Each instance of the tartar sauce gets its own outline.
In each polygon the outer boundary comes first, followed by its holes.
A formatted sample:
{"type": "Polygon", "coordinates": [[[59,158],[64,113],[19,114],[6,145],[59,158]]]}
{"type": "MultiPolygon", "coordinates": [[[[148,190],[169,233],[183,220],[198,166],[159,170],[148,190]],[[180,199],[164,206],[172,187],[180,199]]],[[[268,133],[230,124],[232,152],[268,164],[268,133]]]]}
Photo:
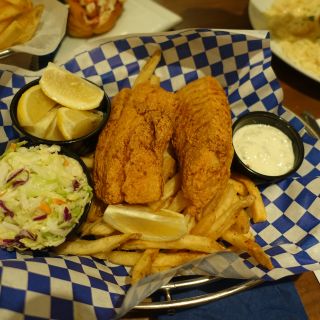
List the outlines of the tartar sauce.
{"type": "Polygon", "coordinates": [[[277,176],[287,173],[294,166],[294,154],[291,140],[280,130],[272,126],[263,124],[251,124],[240,128],[233,134],[233,143],[235,151],[243,163],[253,170],[264,175],[277,176]]]}

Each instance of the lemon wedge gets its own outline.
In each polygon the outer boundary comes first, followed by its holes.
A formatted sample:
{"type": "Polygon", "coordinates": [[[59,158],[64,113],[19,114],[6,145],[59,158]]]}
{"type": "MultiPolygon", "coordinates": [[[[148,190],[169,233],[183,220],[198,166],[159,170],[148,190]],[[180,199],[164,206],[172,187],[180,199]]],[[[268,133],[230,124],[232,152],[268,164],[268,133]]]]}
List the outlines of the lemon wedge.
{"type": "Polygon", "coordinates": [[[40,85],[35,85],[30,88],[23,93],[20,98],[18,103],[17,110],[17,116],[19,123],[23,126],[32,126],[36,124],[40,120],[53,108],[56,102],[52,100],[44,94],[41,89],[40,85]]]}
{"type": "Polygon", "coordinates": [[[95,85],[64,69],[60,68],[53,63],[49,63],[45,69],[39,83],[40,83],[41,88],[46,95],[53,100],[62,105],[69,108],[79,110],[90,110],[98,107],[103,99],[104,93],[102,89],[95,85]]]}
{"type": "Polygon", "coordinates": [[[77,110],[71,109],[64,107],[59,107],[57,114],[57,125],[64,138],[68,140],[75,139],[83,136],[91,132],[96,129],[102,119],[102,113],[98,111],[91,111],[77,110]]]}
{"type": "Polygon", "coordinates": [[[42,138],[46,138],[47,135],[52,125],[56,120],[55,119],[57,115],[58,107],[54,107],[46,113],[46,114],[41,120],[37,122],[32,126],[27,126],[23,128],[29,133],[37,137],[42,138]]]}
{"type": "Polygon", "coordinates": [[[45,134],[44,138],[48,140],[57,141],[63,141],[64,139],[64,138],[57,125],[57,116],[55,116],[49,126],[45,134]]]}
{"type": "Polygon", "coordinates": [[[188,230],[187,221],[184,215],[170,210],[162,209],[160,211],[154,212],[150,209],[148,207],[136,205],[108,205],[108,206],[104,213],[103,219],[115,229],[124,233],[139,233],[142,235],[141,239],[155,241],[166,241],[177,240],[187,233],[188,230]]]}

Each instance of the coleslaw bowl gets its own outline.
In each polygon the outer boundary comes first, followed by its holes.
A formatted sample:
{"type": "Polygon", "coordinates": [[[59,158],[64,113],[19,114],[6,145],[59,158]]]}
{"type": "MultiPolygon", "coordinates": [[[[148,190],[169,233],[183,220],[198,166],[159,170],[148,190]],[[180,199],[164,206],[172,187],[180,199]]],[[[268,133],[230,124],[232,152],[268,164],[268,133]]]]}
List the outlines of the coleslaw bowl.
{"type": "Polygon", "coordinates": [[[13,143],[0,158],[0,167],[1,171],[0,184],[1,191],[0,198],[1,215],[0,220],[0,246],[6,249],[30,250],[40,250],[57,246],[65,241],[70,235],[85,219],[90,208],[93,191],[91,179],[88,170],[80,158],[57,145],[33,144],[27,144],[25,140],[17,143],[13,143]]]}

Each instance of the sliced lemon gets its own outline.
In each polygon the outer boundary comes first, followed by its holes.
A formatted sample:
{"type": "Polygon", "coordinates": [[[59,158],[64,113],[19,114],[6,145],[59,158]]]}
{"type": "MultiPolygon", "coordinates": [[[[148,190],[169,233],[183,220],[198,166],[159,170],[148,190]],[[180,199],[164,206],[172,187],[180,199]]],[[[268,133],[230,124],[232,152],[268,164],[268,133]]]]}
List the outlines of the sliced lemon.
{"type": "Polygon", "coordinates": [[[32,126],[44,117],[54,106],[56,102],[52,100],[45,95],[41,89],[40,85],[35,85],[30,88],[23,93],[20,98],[18,103],[17,110],[17,115],[19,123],[23,126],[32,126]]]}
{"type": "Polygon", "coordinates": [[[45,69],[39,83],[44,93],[53,100],[66,107],[79,110],[90,110],[98,107],[103,99],[104,93],[102,89],[95,85],[64,69],[59,68],[54,63],[49,63],[45,69]]]}
{"type": "Polygon", "coordinates": [[[50,124],[45,134],[44,138],[48,140],[57,141],[61,141],[65,140],[64,136],[62,134],[59,129],[57,125],[57,117],[56,115],[50,124]]]}
{"type": "Polygon", "coordinates": [[[176,212],[164,209],[154,212],[147,207],[136,205],[108,205],[108,206],[104,213],[103,220],[109,224],[117,230],[123,233],[139,233],[142,235],[141,239],[155,241],[166,241],[177,240],[187,233],[188,229],[187,225],[187,221],[184,215],[176,212]]]}
{"type": "Polygon", "coordinates": [[[57,115],[58,107],[54,107],[39,121],[32,126],[26,126],[25,129],[26,131],[35,136],[41,138],[45,138],[50,127],[53,122],[54,122],[57,115]]]}
{"type": "Polygon", "coordinates": [[[102,113],[100,112],[77,110],[71,109],[64,107],[60,107],[57,114],[57,125],[64,138],[68,140],[78,138],[87,134],[91,132],[96,129],[102,119],[102,113]]]}

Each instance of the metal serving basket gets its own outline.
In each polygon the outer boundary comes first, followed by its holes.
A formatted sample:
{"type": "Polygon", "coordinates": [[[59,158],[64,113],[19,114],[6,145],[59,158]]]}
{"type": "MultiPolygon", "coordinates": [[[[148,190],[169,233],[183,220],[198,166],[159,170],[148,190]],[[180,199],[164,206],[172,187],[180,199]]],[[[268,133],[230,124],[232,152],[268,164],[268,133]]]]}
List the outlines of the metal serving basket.
{"type": "Polygon", "coordinates": [[[185,308],[191,308],[227,297],[251,288],[263,283],[264,281],[260,279],[248,280],[243,280],[227,279],[209,276],[184,276],[176,277],[168,284],[163,286],[147,299],[135,307],[125,316],[128,317],[162,314],[173,314],[178,310],[185,308]],[[181,297],[181,293],[183,293],[183,297],[181,297]]]}

